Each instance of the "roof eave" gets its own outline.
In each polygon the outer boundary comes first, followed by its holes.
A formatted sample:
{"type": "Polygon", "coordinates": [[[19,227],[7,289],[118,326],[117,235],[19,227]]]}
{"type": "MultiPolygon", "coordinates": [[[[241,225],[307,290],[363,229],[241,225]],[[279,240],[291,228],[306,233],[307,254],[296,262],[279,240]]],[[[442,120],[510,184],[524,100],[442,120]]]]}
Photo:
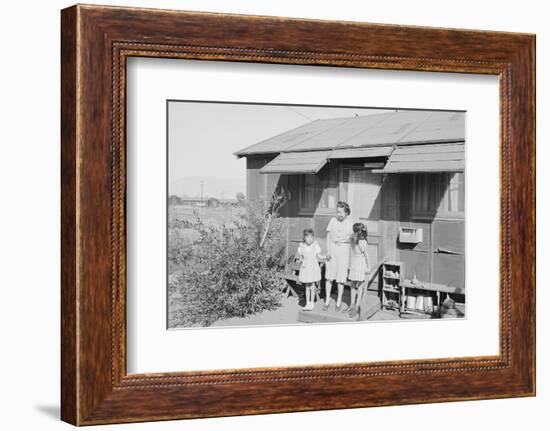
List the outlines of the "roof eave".
{"type": "Polygon", "coordinates": [[[329,148],[302,149],[290,150],[286,151],[284,150],[276,152],[272,151],[266,152],[244,152],[240,151],[232,153],[238,158],[253,156],[277,155],[282,153],[305,152],[330,151],[333,150],[358,149],[392,146],[401,147],[399,146],[420,145],[461,143],[465,143],[465,138],[453,138],[451,139],[446,139],[423,141],[396,142],[378,143],[366,146],[340,146],[329,148]]]}

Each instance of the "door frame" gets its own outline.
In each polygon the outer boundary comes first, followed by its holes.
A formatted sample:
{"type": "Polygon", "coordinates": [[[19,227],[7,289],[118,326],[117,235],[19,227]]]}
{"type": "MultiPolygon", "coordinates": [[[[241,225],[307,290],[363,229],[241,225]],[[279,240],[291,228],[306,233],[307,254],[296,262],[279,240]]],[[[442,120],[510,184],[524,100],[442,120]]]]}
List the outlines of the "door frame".
{"type": "MultiPolygon", "coordinates": [[[[380,184],[378,197],[380,204],[380,216],[378,220],[378,231],[374,234],[368,232],[367,239],[368,245],[376,245],[378,261],[371,264],[376,265],[385,252],[382,239],[382,230],[383,232],[382,224],[383,220],[382,217],[385,201],[383,190],[383,174],[379,173],[374,173],[372,174],[380,176],[380,184]]],[[[338,200],[345,200],[343,195],[344,173],[344,169],[350,169],[363,170],[372,173],[373,168],[364,168],[364,162],[340,162],[338,169],[338,200]]],[[[362,220],[359,216],[356,220],[362,220]]]]}

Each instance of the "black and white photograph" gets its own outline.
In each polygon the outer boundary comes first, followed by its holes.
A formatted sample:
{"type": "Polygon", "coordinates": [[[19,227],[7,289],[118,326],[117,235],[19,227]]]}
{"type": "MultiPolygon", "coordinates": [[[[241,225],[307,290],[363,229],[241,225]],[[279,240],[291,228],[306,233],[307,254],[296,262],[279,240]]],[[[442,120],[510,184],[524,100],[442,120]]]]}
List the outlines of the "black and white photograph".
{"type": "Polygon", "coordinates": [[[465,318],[465,130],[466,112],[416,109],[237,103],[209,101],[168,100],[167,105],[167,323],[169,329],[184,328],[314,324],[465,318]]]}

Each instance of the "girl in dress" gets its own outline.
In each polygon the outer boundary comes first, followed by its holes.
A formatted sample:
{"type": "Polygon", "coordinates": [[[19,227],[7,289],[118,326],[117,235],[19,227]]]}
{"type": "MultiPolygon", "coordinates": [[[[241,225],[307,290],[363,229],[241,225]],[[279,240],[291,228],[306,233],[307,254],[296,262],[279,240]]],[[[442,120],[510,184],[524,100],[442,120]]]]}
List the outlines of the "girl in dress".
{"type": "Polygon", "coordinates": [[[315,241],[313,229],[304,229],[303,234],[303,242],[298,246],[297,255],[301,261],[301,265],[299,273],[299,281],[305,285],[306,300],[306,304],[302,309],[306,311],[311,311],[314,307],[314,299],[316,283],[321,280],[321,273],[319,265],[319,260],[325,259],[321,255],[321,249],[317,242],[315,241]]]}
{"type": "Polygon", "coordinates": [[[368,257],[367,229],[363,223],[355,223],[353,226],[353,238],[351,250],[349,278],[351,282],[351,296],[350,307],[346,310],[351,318],[356,318],[360,311],[360,306],[366,282],[369,278],[370,268],[368,257]]]}

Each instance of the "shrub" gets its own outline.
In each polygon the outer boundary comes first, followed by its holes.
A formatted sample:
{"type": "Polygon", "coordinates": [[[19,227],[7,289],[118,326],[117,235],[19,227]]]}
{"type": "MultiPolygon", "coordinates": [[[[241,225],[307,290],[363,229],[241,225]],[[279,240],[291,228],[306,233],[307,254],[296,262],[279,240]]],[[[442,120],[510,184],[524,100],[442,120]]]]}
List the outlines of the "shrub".
{"type": "MultiPolygon", "coordinates": [[[[285,246],[283,221],[278,216],[280,207],[286,202],[281,195],[275,195],[270,203],[247,203],[247,210],[231,224],[205,224],[196,212],[190,224],[199,237],[193,242],[191,256],[192,265],[187,265],[182,268],[180,277],[171,282],[171,287],[176,289],[181,295],[181,308],[171,316],[174,326],[189,326],[194,325],[209,326],[217,320],[235,317],[244,317],[280,306],[282,288],[285,283],[281,276],[282,272],[281,264],[285,246]]],[[[182,253],[175,251],[173,257],[175,266],[180,259],[182,253]]]]}
{"type": "Polygon", "coordinates": [[[192,253],[193,241],[192,239],[194,232],[189,229],[180,229],[176,228],[170,230],[168,241],[168,268],[169,274],[171,274],[184,266],[191,257],[192,253]]]}

